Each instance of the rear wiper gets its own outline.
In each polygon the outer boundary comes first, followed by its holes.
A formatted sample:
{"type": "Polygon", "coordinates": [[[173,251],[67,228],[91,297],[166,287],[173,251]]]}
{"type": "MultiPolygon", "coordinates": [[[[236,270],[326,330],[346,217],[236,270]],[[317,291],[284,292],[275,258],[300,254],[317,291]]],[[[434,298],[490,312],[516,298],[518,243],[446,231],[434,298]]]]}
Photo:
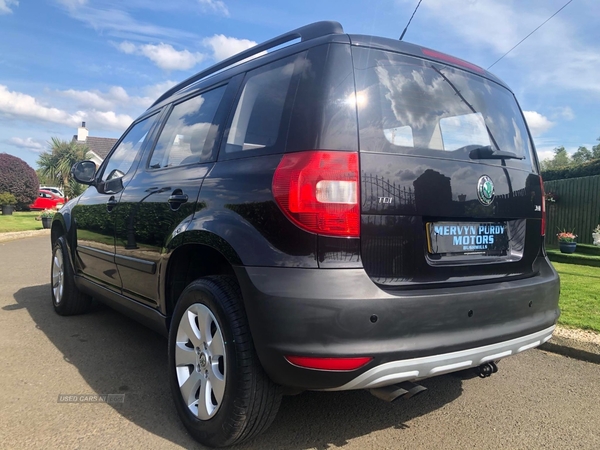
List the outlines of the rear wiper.
{"type": "Polygon", "coordinates": [[[512,152],[496,150],[492,149],[492,147],[488,145],[489,146],[482,146],[474,149],[470,151],[469,156],[472,159],[502,159],[500,160],[509,159],[516,159],[521,160],[526,159],[512,152]]]}

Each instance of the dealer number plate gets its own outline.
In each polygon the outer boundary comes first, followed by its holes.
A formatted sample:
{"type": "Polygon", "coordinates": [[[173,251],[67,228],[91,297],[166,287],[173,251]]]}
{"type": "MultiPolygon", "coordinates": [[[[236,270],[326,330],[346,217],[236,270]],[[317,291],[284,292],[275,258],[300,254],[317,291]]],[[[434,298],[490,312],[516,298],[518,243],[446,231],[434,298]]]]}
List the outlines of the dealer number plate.
{"type": "Polygon", "coordinates": [[[467,255],[471,254],[476,255],[502,255],[506,254],[509,248],[509,240],[506,222],[488,222],[484,223],[462,222],[432,222],[426,224],[428,236],[427,240],[429,253],[433,255],[467,255]]]}

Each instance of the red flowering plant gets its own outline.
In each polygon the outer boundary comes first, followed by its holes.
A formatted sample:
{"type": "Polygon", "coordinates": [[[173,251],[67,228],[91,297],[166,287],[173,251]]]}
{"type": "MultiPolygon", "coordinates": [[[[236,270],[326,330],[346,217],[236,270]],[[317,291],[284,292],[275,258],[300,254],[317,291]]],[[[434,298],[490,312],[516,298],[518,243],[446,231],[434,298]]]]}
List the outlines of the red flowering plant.
{"type": "Polygon", "coordinates": [[[577,235],[576,235],[572,232],[565,231],[563,230],[557,234],[558,242],[569,243],[573,243],[577,237],[577,235]]]}

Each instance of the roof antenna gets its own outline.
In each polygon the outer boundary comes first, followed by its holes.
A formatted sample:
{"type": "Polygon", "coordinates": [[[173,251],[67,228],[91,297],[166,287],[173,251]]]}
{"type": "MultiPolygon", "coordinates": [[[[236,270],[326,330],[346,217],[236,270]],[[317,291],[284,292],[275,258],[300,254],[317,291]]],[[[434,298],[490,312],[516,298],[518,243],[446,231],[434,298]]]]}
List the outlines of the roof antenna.
{"type": "Polygon", "coordinates": [[[423,0],[419,0],[419,1],[415,9],[406,26],[399,39],[401,42],[412,20],[420,5],[422,1],[423,0]]]}

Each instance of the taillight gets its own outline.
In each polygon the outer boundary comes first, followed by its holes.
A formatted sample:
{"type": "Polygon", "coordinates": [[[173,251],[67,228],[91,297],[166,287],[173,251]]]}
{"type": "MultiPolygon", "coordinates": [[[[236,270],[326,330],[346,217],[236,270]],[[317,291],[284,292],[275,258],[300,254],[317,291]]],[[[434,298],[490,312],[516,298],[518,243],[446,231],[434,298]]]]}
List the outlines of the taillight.
{"type": "Polygon", "coordinates": [[[542,178],[540,175],[541,198],[542,196],[541,203],[541,211],[542,215],[541,220],[541,235],[545,237],[546,227],[546,200],[544,187],[542,178]]]}
{"type": "Polygon", "coordinates": [[[302,229],[322,235],[330,236],[359,237],[360,230],[358,154],[354,152],[334,151],[306,151],[284,155],[273,176],[272,189],[275,200],[286,216],[302,229]]]}
{"type": "Polygon", "coordinates": [[[369,363],[374,358],[370,357],[355,357],[343,358],[317,357],[295,356],[286,356],[286,359],[291,363],[299,367],[319,370],[338,371],[344,371],[355,370],[369,363]]]}

